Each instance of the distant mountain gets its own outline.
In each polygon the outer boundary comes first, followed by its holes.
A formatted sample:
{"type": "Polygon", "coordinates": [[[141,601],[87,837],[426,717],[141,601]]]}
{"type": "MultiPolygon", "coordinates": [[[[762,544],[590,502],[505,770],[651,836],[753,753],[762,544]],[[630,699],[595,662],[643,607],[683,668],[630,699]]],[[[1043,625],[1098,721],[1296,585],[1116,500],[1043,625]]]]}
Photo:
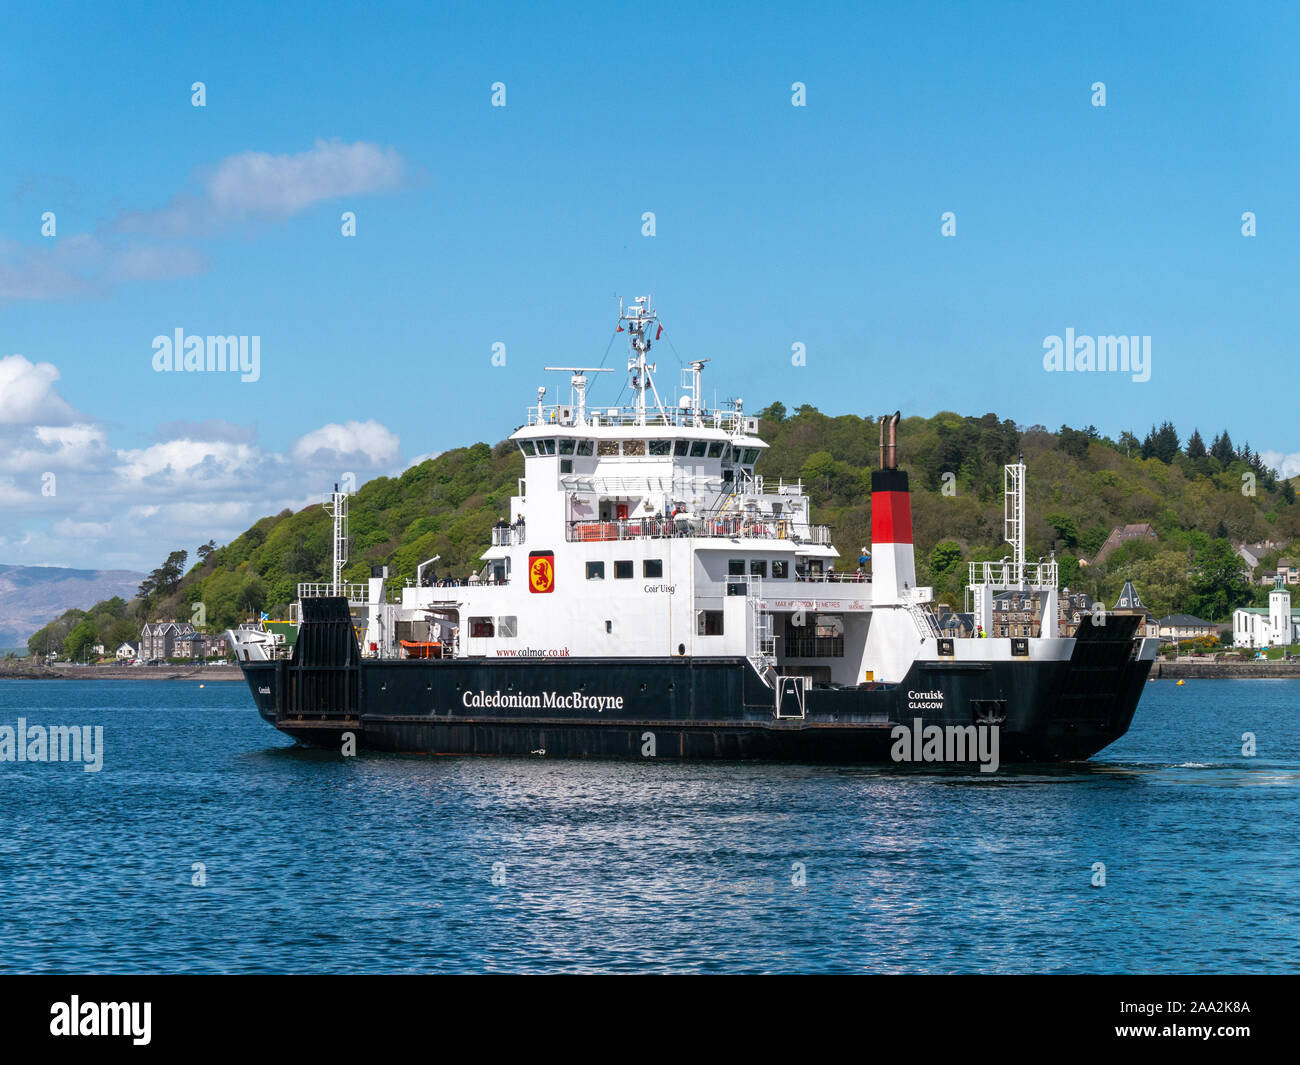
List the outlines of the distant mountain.
{"type": "Polygon", "coordinates": [[[87,609],[98,602],[116,596],[131,599],[145,575],[125,570],[89,570],[55,567],[0,565],[0,648],[16,648],[25,646],[29,637],[54,617],[71,608],[87,609]]]}

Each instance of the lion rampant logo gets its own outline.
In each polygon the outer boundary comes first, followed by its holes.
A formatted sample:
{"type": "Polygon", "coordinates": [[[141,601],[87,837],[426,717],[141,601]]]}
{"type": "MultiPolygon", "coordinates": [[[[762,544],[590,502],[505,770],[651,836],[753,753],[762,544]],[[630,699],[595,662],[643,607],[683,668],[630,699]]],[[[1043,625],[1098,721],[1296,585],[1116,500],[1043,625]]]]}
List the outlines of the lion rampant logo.
{"type": "Polygon", "coordinates": [[[555,577],[554,557],[552,552],[538,552],[530,555],[529,564],[529,588],[532,593],[549,593],[554,589],[555,577]]]}

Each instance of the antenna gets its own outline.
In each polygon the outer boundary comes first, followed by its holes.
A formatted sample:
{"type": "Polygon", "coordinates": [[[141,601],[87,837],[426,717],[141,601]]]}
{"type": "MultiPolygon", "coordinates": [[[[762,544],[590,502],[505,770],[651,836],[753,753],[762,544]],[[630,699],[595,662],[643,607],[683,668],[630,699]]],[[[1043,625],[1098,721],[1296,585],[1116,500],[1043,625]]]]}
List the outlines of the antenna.
{"type": "Polygon", "coordinates": [[[627,365],[630,383],[636,398],[637,425],[646,425],[647,392],[653,396],[654,404],[664,422],[668,420],[651,376],[656,371],[656,365],[648,362],[646,357],[658,335],[662,330],[650,296],[635,297],[632,305],[625,307],[620,298],[619,328],[626,326],[630,350],[627,365]],[[655,326],[654,336],[650,335],[649,329],[651,325],[655,326]]]}
{"type": "Polygon", "coordinates": [[[586,425],[586,396],[588,380],[585,375],[590,373],[615,372],[610,368],[556,367],[551,365],[543,368],[546,372],[567,372],[572,374],[571,381],[571,399],[576,410],[575,419],[575,424],[586,425]]]}

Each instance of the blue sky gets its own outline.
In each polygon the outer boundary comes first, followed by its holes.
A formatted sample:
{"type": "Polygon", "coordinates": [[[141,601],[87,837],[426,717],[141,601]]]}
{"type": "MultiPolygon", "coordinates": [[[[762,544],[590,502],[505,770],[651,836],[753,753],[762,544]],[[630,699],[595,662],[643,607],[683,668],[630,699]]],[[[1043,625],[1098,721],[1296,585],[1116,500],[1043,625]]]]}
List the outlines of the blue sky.
{"type": "MultiPolygon", "coordinates": [[[[1300,215],[1295,5],[1086,5],[1055,12],[1039,4],[799,5],[457,5],[232,5],[201,9],[69,4],[10,6],[0,67],[0,361],[0,555],[0,562],[152,567],[169,547],[230,538],[262,514],[310,502],[346,469],[364,479],[449,447],[509,434],[552,363],[597,363],[607,348],[619,295],[653,292],[673,344],[657,347],[661,383],[676,388],[678,358],[711,357],[705,389],[760,405],[812,403],[830,413],[993,411],[1021,422],[1143,432],[1156,420],[1232,435],[1300,471],[1300,425],[1269,402],[1296,372],[1293,308],[1300,215]],[[180,327],[188,333],[260,335],[261,379],[154,372],[152,338],[180,327]],[[1043,339],[1066,332],[1152,336],[1152,379],[1043,372],[1043,339]],[[340,235],[340,214],[356,212],[357,237],[340,235]],[[956,237],[940,236],[942,212],[956,212],[956,237]],[[493,343],[506,343],[507,367],[491,367],[493,343]],[[56,213],[57,236],[40,235],[44,211],[56,213]],[[492,83],[506,84],[506,107],[491,107],[492,83]],[[791,106],[792,83],[805,83],[807,107],[791,106]],[[191,106],[193,82],[206,83],[206,107],[191,106]],[[1258,236],[1241,235],[1244,211],[1256,214],[1258,236]],[[794,342],[806,345],[807,366],[790,365],[794,342]],[[656,214],[656,236],[641,236],[644,211],[656,214]],[[1095,81],[1106,83],[1106,107],[1091,105],[1095,81]],[[42,475],[54,472],[58,491],[42,495],[42,475]]],[[[613,401],[622,377],[609,374],[592,399],[613,401]]]]}

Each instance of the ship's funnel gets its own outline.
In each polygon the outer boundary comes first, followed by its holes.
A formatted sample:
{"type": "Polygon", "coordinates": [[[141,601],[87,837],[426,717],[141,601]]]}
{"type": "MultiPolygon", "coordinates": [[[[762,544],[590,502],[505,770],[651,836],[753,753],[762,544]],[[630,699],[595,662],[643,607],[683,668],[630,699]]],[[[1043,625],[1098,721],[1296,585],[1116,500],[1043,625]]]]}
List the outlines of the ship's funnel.
{"type": "Polygon", "coordinates": [[[873,471],[871,478],[872,546],[872,599],[875,604],[896,604],[905,600],[915,586],[915,566],[908,475],[897,468],[897,427],[902,413],[896,411],[893,416],[880,418],[880,469],[873,471]]]}

